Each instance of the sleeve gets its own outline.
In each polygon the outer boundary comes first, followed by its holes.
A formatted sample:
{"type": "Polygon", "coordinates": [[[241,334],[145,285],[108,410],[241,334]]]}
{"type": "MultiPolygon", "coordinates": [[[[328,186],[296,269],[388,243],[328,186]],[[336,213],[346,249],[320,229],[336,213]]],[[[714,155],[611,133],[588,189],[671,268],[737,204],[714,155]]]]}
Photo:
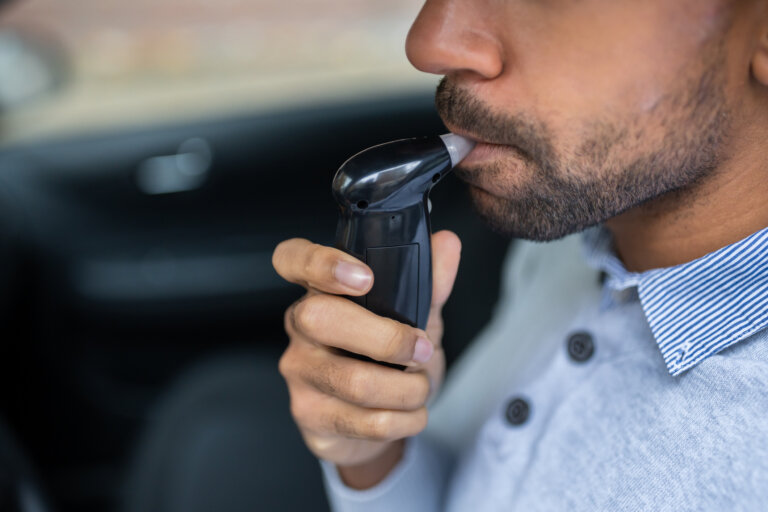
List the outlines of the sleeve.
{"type": "Polygon", "coordinates": [[[352,489],[343,483],[334,464],[330,462],[321,460],[321,464],[326,490],[331,508],[334,512],[391,512],[395,510],[399,512],[438,512],[442,510],[442,505],[452,464],[452,458],[448,451],[421,434],[406,441],[403,458],[384,480],[374,487],[364,490],[352,489]]]}

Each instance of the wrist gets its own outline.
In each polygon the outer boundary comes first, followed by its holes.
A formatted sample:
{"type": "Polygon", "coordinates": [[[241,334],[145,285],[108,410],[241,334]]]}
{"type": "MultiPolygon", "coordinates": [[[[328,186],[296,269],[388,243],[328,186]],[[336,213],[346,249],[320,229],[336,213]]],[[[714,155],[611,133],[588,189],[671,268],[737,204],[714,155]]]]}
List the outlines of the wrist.
{"type": "Polygon", "coordinates": [[[405,440],[401,439],[393,442],[390,446],[374,459],[363,464],[347,466],[337,466],[338,473],[344,484],[351,488],[358,490],[364,490],[373,487],[382,481],[395,467],[399,463],[403,456],[405,444],[405,440]]]}

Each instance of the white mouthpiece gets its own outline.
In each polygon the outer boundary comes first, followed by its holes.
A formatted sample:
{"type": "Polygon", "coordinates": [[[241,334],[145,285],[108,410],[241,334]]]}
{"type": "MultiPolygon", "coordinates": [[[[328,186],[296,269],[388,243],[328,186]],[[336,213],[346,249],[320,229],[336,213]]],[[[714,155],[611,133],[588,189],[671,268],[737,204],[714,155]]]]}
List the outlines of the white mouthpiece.
{"type": "Polygon", "coordinates": [[[458,164],[469,154],[476,144],[475,141],[466,138],[452,133],[448,133],[440,136],[450,155],[452,166],[453,168],[458,164]]]}

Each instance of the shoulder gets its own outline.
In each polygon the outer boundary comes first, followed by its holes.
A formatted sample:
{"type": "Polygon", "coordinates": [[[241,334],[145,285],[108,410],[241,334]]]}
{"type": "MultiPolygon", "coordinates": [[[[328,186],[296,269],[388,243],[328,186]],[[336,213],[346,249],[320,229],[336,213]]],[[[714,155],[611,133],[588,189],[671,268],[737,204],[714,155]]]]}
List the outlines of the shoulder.
{"type": "MultiPolygon", "coordinates": [[[[640,407],[643,401],[661,412],[656,416],[662,421],[673,423],[686,414],[686,420],[694,424],[706,424],[717,419],[718,414],[722,414],[722,421],[738,422],[744,425],[751,424],[768,432],[768,392],[768,329],[763,329],[746,339],[702,361],[698,365],[677,377],[672,377],[660,361],[644,360],[640,362],[630,359],[617,361],[600,369],[595,375],[595,381],[614,381],[623,383],[625,392],[621,393],[640,407]]],[[[712,430],[701,434],[728,435],[729,430],[712,430]]]]}
{"type": "Polygon", "coordinates": [[[558,480],[577,473],[589,483],[587,493],[600,506],[610,507],[613,499],[630,496],[640,500],[639,509],[679,510],[671,504],[684,504],[691,509],[746,509],[768,500],[768,384],[768,331],[764,330],[730,349],[710,358],[678,377],[671,377],[662,365],[630,358],[615,361],[599,368],[578,388],[552,417],[549,429],[539,445],[541,465],[531,472],[544,471],[546,478],[558,480]],[[589,456],[562,457],[563,450],[589,456]],[[550,467],[547,461],[558,461],[558,471],[550,467]]]}
{"type": "MultiPolygon", "coordinates": [[[[582,392],[598,397],[592,401],[609,404],[624,415],[636,415],[635,421],[627,421],[627,435],[633,440],[642,441],[650,433],[655,433],[657,442],[668,436],[675,436],[674,445],[692,450],[715,444],[728,445],[731,449],[751,443],[754,439],[742,435],[747,431],[768,433],[768,328],[703,361],[680,376],[672,377],[661,361],[629,358],[616,360],[597,369],[582,392]],[[622,400],[609,401],[612,395],[622,400]]],[[[762,449],[768,457],[768,443],[763,443],[762,449]]],[[[768,471],[768,458],[762,466],[768,471]]]]}

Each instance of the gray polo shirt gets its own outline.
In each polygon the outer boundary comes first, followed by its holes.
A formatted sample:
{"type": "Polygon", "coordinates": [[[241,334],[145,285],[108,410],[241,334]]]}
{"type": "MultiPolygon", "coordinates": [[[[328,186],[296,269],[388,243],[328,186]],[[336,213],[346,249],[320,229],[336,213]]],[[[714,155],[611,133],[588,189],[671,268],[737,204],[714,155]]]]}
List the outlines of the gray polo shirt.
{"type": "Polygon", "coordinates": [[[405,457],[385,480],[372,489],[357,491],[344,486],[332,464],[322,462],[329,498],[335,511],[575,511],[612,510],[768,510],[768,228],[689,264],[641,273],[628,273],[612,253],[609,234],[599,228],[549,244],[519,243],[507,261],[503,294],[492,321],[449,374],[440,396],[430,408],[430,424],[424,433],[407,441],[405,457]]]}

